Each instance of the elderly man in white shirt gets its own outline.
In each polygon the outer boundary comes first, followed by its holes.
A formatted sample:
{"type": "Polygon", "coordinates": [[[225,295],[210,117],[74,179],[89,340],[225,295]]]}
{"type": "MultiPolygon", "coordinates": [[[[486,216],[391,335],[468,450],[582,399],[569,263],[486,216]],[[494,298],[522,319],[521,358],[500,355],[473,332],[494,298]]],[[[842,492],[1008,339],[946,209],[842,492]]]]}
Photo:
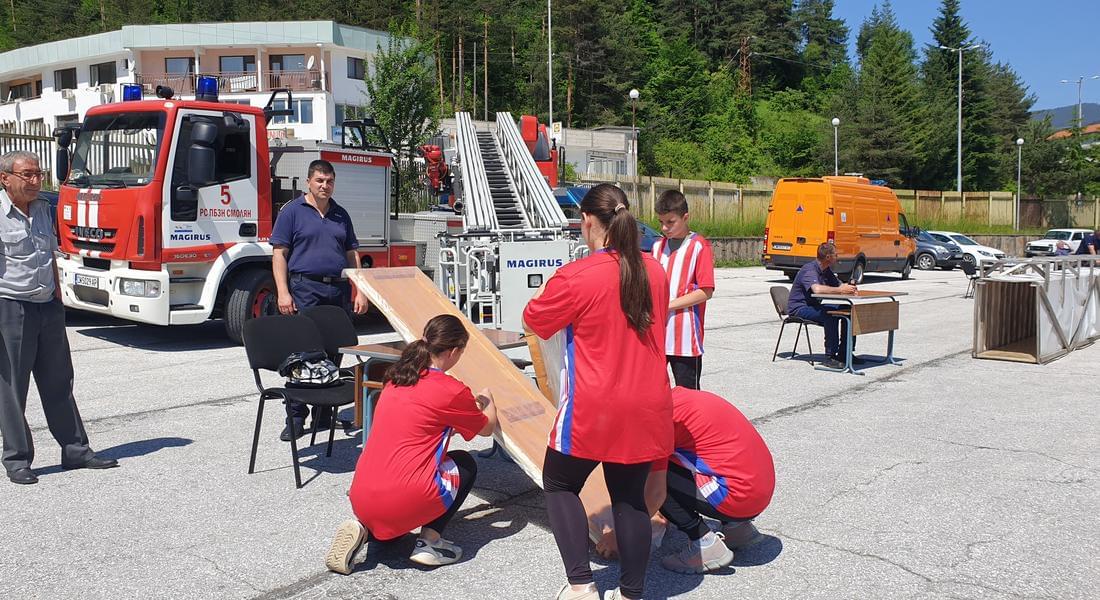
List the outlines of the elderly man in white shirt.
{"type": "Polygon", "coordinates": [[[17,150],[0,156],[0,315],[0,435],[3,439],[2,463],[10,480],[18,484],[34,484],[38,479],[31,467],[34,456],[33,439],[24,415],[30,379],[33,374],[50,432],[62,448],[61,465],[63,469],[102,469],[118,466],[117,460],[97,457],[88,444],[88,438],[73,396],[73,369],[66,331],[64,310],[59,297],[54,255],[57,246],[50,204],[37,198],[43,176],[37,155],[17,150]]]}

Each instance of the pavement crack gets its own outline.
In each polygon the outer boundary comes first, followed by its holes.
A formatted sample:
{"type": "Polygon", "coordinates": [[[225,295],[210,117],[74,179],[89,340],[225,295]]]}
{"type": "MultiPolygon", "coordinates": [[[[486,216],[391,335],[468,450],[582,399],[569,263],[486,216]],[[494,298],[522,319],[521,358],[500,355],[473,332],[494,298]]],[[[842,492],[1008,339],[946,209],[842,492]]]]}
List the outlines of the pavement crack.
{"type": "MultiPolygon", "coordinates": [[[[209,399],[191,403],[174,405],[165,407],[106,416],[83,420],[85,427],[95,424],[116,421],[131,421],[136,418],[165,413],[178,410],[211,405],[226,405],[257,398],[257,393],[249,393],[247,394],[235,395],[209,399]]],[[[48,425],[31,428],[32,433],[36,433],[48,431],[48,425]]]]}
{"type": "Polygon", "coordinates": [[[773,421],[820,408],[825,408],[833,405],[835,401],[845,398],[849,398],[872,387],[894,381],[926,368],[938,366],[953,359],[970,354],[971,349],[965,349],[923,362],[910,365],[902,366],[892,374],[878,379],[872,379],[860,384],[848,387],[839,392],[821,397],[807,402],[786,407],[750,420],[753,424],[759,426],[773,421]]]}
{"type": "Polygon", "coordinates": [[[264,593],[263,589],[256,586],[239,574],[228,571],[222,568],[218,562],[201,554],[188,551],[190,549],[182,551],[184,554],[204,561],[208,563],[219,573],[230,579],[246,585],[252,590],[257,593],[264,593]]]}
{"type": "Polygon", "coordinates": [[[922,460],[903,460],[895,463],[884,468],[878,469],[876,473],[869,478],[837,492],[828,498],[820,507],[825,507],[835,500],[849,494],[858,492],[872,486],[882,477],[896,468],[905,465],[921,465],[926,464],[930,461],[922,460]]]}
{"type": "MultiPolygon", "coordinates": [[[[971,444],[938,438],[932,437],[924,438],[941,443],[979,450],[1004,452],[1022,454],[1028,454],[1042,457],[1055,462],[1077,469],[1094,473],[1099,472],[1097,469],[1086,467],[1075,464],[1036,450],[1013,448],[1004,448],[1000,447],[976,444],[971,444]]],[[[1063,481],[1051,483],[1075,483],[1080,481],[1063,481]]]]}
{"type": "Polygon", "coordinates": [[[782,539],[788,539],[805,543],[812,544],[836,551],[860,557],[879,561],[899,569],[922,580],[926,583],[932,585],[938,583],[936,580],[912,568],[898,562],[876,554],[867,552],[863,552],[815,540],[794,537],[777,530],[773,533],[782,539]]]}

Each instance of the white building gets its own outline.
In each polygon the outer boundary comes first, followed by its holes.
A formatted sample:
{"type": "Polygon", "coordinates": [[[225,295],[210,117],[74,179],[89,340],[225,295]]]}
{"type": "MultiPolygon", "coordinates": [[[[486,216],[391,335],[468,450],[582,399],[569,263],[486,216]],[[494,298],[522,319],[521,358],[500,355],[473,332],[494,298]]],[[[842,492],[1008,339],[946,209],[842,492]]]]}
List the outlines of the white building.
{"type": "Polygon", "coordinates": [[[361,117],[366,97],[364,74],[377,47],[387,48],[389,37],[386,33],[343,25],[332,21],[297,21],[123,26],[120,30],[21,48],[0,54],[0,122],[41,123],[48,132],[61,123],[81,120],[88,107],[121,100],[121,85],[133,82],[142,85],[146,97],[154,97],[157,85],[169,85],[181,99],[193,98],[197,74],[218,76],[221,100],[264,107],[275,87],[292,90],[294,116],[273,118],[270,128],[292,139],[332,140],[344,118],[361,117]]]}

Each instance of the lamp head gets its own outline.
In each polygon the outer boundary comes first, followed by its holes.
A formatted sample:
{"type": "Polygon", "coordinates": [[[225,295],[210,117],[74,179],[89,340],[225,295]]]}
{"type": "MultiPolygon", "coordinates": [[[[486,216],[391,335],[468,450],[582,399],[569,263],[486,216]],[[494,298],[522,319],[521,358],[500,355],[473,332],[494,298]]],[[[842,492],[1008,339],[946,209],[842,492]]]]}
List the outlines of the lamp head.
{"type": "Polygon", "coordinates": [[[629,92],[629,98],[633,101],[639,100],[640,94],[639,90],[635,89],[631,89],[629,92]]]}
{"type": "Polygon", "coordinates": [[[835,117],[831,120],[832,125],[835,127],[839,126],[840,122],[840,119],[835,117]]]}
{"type": "Polygon", "coordinates": [[[1017,138],[1015,143],[1016,143],[1017,146],[1022,146],[1024,143],[1024,139],[1022,138],[1017,138]]]}

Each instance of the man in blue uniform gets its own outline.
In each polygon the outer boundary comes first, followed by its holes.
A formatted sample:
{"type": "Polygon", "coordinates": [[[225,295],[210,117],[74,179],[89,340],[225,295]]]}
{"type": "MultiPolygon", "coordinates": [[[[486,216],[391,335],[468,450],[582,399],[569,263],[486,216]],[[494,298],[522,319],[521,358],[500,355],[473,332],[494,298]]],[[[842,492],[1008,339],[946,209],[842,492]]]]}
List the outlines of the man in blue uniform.
{"type": "Polygon", "coordinates": [[[787,309],[788,315],[810,320],[823,326],[825,338],[825,350],[828,357],[825,363],[826,367],[839,369],[844,367],[843,363],[846,352],[846,324],[841,318],[827,314],[831,310],[837,310],[836,306],[822,304],[822,300],[812,297],[813,293],[855,294],[857,290],[856,286],[840,282],[839,278],[834,274],[831,268],[837,261],[836,247],[831,243],[823,243],[818,246],[816,259],[804,265],[799,271],[793,283],[789,297],[787,309]]]}
{"type": "MultiPolygon", "coordinates": [[[[350,216],[332,197],[335,184],[335,173],[332,164],[324,160],[315,160],[309,164],[307,176],[308,192],[285,205],[277,218],[270,240],[274,250],[272,267],[278,295],[278,307],[281,314],[292,314],[304,308],[320,305],[333,305],[347,308],[351,297],[355,314],[364,314],[368,308],[368,299],[340,275],[344,268],[359,268],[358,244],[350,216]]],[[[295,421],[295,429],[299,436],[305,432],[304,421],[309,411],[305,405],[291,402],[289,414],[295,421]]],[[[327,428],[331,409],[314,414],[313,427],[327,428]]],[[[289,420],[279,438],[288,442],[292,436],[289,420]]]]}
{"type": "Polygon", "coordinates": [[[1095,255],[1100,254],[1100,228],[1092,233],[1084,237],[1077,249],[1075,253],[1077,255],[1095,255]]]}

